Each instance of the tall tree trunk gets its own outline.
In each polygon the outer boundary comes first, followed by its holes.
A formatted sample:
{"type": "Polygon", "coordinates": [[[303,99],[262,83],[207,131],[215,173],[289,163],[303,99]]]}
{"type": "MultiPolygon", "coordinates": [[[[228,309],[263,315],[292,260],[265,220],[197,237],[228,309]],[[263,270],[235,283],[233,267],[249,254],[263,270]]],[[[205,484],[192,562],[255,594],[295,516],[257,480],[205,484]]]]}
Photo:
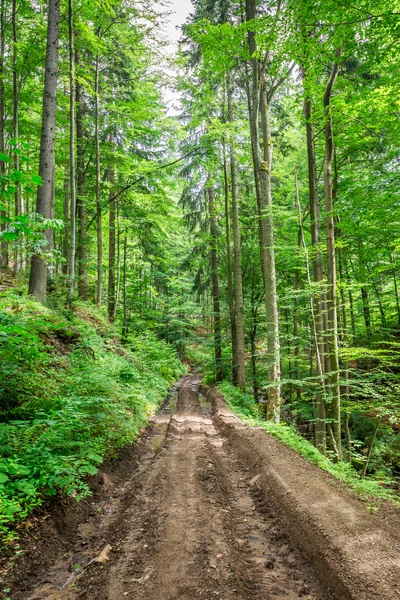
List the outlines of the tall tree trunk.
{"type": "MultiPolygon", "coordinates": [[[[314,301],[315,323],[318,348],[317,350],[321,359],[321,368],[325,371],[325,365],[324,356],[325,352],[324,335],[324,315],[326,308],[326,296],[322,289],[322,284],[324,277],[323,261],[321,253],[319,249],[321,240],[321,225],[318,192],[318,184],[316,166],[313,119],[313,110],[311,98],[306,97],[304,104],[304,111],[306,123],[307,152],[308,164],[309,197],[310,207],[311,235],[313,250],[312,258],[313,276],[313,281],[321,287],[317,293],[314,301]]],[[[317,416],[315,424],[315,438],[316,446],[323,451],[325,451],[326,445],[326,424],[325,426],[326,412],[325,399],[320,389],[317,394],[316,400],[317,416]]]]}
{"type": "Polygon", "coordinates": [[[100,179],[101,175],[100,168],[100,154],[99,119],[99,55],[96,56],[95,75],[95,144],[96,166],[96,211],[97,233],[97,303],[100,307],[102,303],[102,261],[103,257],[102,248],[102,217],[101,194],[101,183],[100,179]]]}
{"type": "Polygon", "coordinates": [[[230,319],[232,346],[232,381],[235,386],[237,382],[237,342],[236,319],[232,271],[232,259],[231,238],[230,213],[229,190],[228,166],[227,162],[225,144],[224,147],[224,182],[225,204],[226,237],[227,259],[227,273],[228,295],[228,302],[230,319]]]}
{"type": "Polygon", "coordinates": [[[117,220],[117,284],[116,289],[115,300],[113,310],[112,321],[114,322],[116,318],[117,311],[119,302],[120,290],[121,268],[121,263],[120,240],[120,225],[118,204],[116,208],[117,220]]]}
{"type": "MultiPolygon", "coordinates": [[[[13,98],[13,137],[15,146],[14,147],[14,170],[19,172],[19,155],[17,151],[17,147],[19,134],[19,124],[18,120],[19,114],[19,97],[18,84],[17,61],[17,25],[16,21],[17,11],[17,5],[16,0],[12,0],[12,38],[13,42],[12,63],[13,98]]],[[[14,202],[15,206],[15,217],[17,217],[21,214],[20,197],[20,187],[18,181],[15,186],[14,202]]],[[[17,249],[14,250],[14,272],[18,273],[20,269],[20,262],[21,258],[17,249]]]]}
{"type": "MultiPolygon", "coordinates": [[[[268,392],[268,404],[266,414],[267,418],[277,423],[280,421],[280,358],[279,335],[279,322],[277,302],[272,206],[271,183],[272,151],[269,118],[269,110],[266,98],[264,87],[263,77],[257,57],[257,48],[254,31],[248,30],[248,45],[251,58],[252,72],[252,82],[250,94],[250,128],[256,187],[260,228],[260,256],[264,282],[267,325],[268,377],[270,386],[268,392]],[[263,128],[264,158],[261,154],[259,130],[260,98],[261,96],[261,113],[263,128]]],[[[246,21],[253,21],[256,17],[256,0],[246,0],[246,21]]]]}
{"type": "Polygon", "coordinates": [[[122,337],[123,341],[126,341],[128,330],[127,305],[127,236],[126,233],[124,238],[123,255],[123,316],[122,333],[122,337]]]}
{"type": "MultiPolygon", "coordinates": [[[[4,87],[4,65],[5,43],[4,31],[5,23],[5,0],[0,0],[0,153],[5,154],[5,148],[4,115],[5,110],[4,87]]],[[[8,250],[8,244],[2,237],[0,247],[0,268],[7,268],[9,263],[8,250]]],[[[4,231],[6,228],[5,220],[7,216],[7,211],[4,209],[0,211],[0,231],[4,231]]],[[[0,177],[5,173],[5,162],[0,159],[0,177]]]]}
{"type": "MultiPolygon", "coordinates": [[[[87,223],[87,216],[85,194],[85,177],[84,144],[83,113],[83,91],[82,84],[76,80],[76,135],[77,157],[77,206],[78,228],[77,244],[78,290],[79,297],[86,302],[88,299],[88,284],[87,261],[87,233],[86,229],[87,223]]],[[[76,55],[76,63],[79,69],[80,63],[80,58],[76,55]]]]}
{"type": "MultiPolygon", "coordinates": [[[[295,377],[298,383],[300,380],[300,362],[299,358],[300,354],[299,331],[299,319],[298,296],[300,288],[300,270],[298,266],[295,271],[294,286],[293,315],[293,328],[294,350],[295,377]]],[[[302,240],[302,222],[300,225],[298,235],[298,249],[301,250],[302,240]]],[[[301,398],[301,386],[296,382],[296,395],[298,402],[301,398]]]]}
{"type": "MultiPolygon", "coordinates": [[[[331,427],[337,454],[339,460],[341,453],[341,426],[340,403],[340,372],[338,346],[337,298],[336,264],[335,241],[335,234],[333,206],[332,179],[333,144],[333,133],[331,109],[331,94],[338,74],[339,66],[337,62],[333,66],[324,95],[325,133],[324,189],[326,218],[327,276],[328,280],[327,301],[328,325],[328,342],[330,362],[329,384],[331,397],[330,412],[332,423],[331,427]]],[[[340,51],[337,51],[337,59],[340,55],[340,51]]]]}
{"type": "MultiPolygon", "coordinates": [[[[361,274],[362,282],[363,282],[360,288],[361,293],[363,313],[366,331],[366,336],[368,340],[372,338],[372,330],[371,315],[369,299],[369,294],[368,289],[366,284],[367,276],[367,271],[364,258],[364,252],[363,245],[360,238],[358,241],[358,253],[359,267],[361,274]]],[[[353,272],[355,276],[354,270],[353,266],[353,272]]]]}
{"type": "Polygon", "coordinates": [[[255,274],[253,269],[252,278],[251,307],[252,321],[252,326],[250,330],[251,357],[252,377],[253,391],[253,395],[255,402],[259,402],[259,388],[257,368],[257,353],[256,346],[257,334],[257,330],[258,320],[257,322],[258,305],[256,301],[255,286],[255,274]]]}
{"type": "Polygon", "coordinates": [[[218,233],[216,219],[214,192],[211,182],[207,187],[208,198],[210,225],[211,249],[210,247],[211,263],[212,291],[213,307],[214,341],[215,363],[215,379],[217,383],[223,380],[222,366],[222,354],[221,331],[220,301],[219,288],[217,245],[218,233]]]}
{"type": "Polygon", "coordinates": [[[67,165],[65,165],[64,173],[63,196],[63,217],[64,227],[62,233],[62,257],[63,255],[62,274],[67,275],[69,271],[69,228],[70,224],[69,219],[70,202],[69,185],[69,170],[67,165]]]}
{"type": "MultiPolygon", "coordinates": [[[[244,311],[242,273],[241,246],[241,239],[239,215],[238,187],[237,178],[237,166],[235,140],[235,136],[231,132],[230,141],[230,156],[231,178],[232,212],[234,247],[234,281],[236,325],[237,373],[237,378],[236,383],[239,388],[244,389],[246,381],[245,360],[245,338],[244,311]]],[[[234,123],[234,118],[232,100],[232,87],[228,77],[228,119],[230,123],[234,123]]]]}
{"type": "MultiPolygon", "coordinates": [[[[304,250],[305,261],[306,267],[307,281],[310,292],[309,300],[310,304],[312,334],[315,348],[317,372],[322,393],[321,395],[323,401],[326,397],[325,382],[323,360],[320,350],[321,347],[319,343],[315,310],[315,304],[313,295],[311,292],[311,287],[312,285],[310,264],[307,246],[304,235],[303,224],[298,185],[297,170],[295,165],[294,173],[295,177],[295,188],[296,194],[295,196],[299,222],[299,240],[304,250]]],[[[325,449],[325,438],[319,438],[320,448],[323,452],[325,449]]],[[[317,407],[317,413],[319,417],[319,407],[317,407]]],[[[316,429],[315,436],[317,440],[317,427],[316,429]]],[[[311,372],[312,370],[312,356],[311,357],[311,372]]],[[[311,350],[311,355],[312,353],[312,344],[310,344],[311,350]]],[[[337,447],[336,442],[334,447],[337,447]]]]}
{"type": "MultiPolygon", "coordinates": [[[[54,199],[53,189],[54,179],[54,151],[56,108],[56,97],[58,73],[58,53],[60,10],[60,0],[49,0],[45,75],[41,138],[40,145],[39,174],[44,184],[38,188],[37,197],[36,212],[40,214],[45,218],[50,218],[53,213],[54,199]]],[[[39,254],[35,254],[32,258],[29,287],[29,291],[38,301],[45,302],[46,298],[47,272],[47,267],[45,262],[39,254]]],[[[50,231],[45,232],[50,245],[52,237],[50,231]]]]}
{"type": "Polygon", "coordinates": [[[75,287],[75,263],[76,241],[76,180],[75,157],[75,65],[74,42],[73,17],[73,0],[69,0],[68,5],[69,50],[70,86],[70,144],[69,148],[70,168],[70,241],[69,264],[69,277],[68,300],[68,304],[72,305],[75,287]]]}
{"type": "Polygon", "coordinates": [[[109,201],[109,241],[108,264],[108,311],[109,321],[113,322],[114,317],[115,297],[116,292],[115,289],[115,271],[116,249],[116,232],[115,228],[116,214],[116,205],[114,185],[115,181],[115,173],[113,169],[109,169],[108,174],[108,179],[110,184],[109,201]]]}

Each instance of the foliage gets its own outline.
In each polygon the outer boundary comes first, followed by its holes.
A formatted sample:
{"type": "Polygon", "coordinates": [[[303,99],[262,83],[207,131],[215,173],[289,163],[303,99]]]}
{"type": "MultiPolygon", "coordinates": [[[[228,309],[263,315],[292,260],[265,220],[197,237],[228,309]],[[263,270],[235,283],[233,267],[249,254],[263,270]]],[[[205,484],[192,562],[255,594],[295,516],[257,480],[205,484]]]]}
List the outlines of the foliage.
{"type": "Polygon", "coordinates": [[[271,435],[277,438],[287,446],[321,469],[327,472],[350,488],[365,501],[372,502],[379,500],[388,500],[400,505],[400,501],[397,494],[390,489],[385,488],[388,482],[384,477],[376,478],[361,479],[355,469],[348,462],[333,463],[310,442],[299,435],[294,427],[282,423],[278,425],[262,419],[260,408],[254,403],[254,399],[248,394],[243,393],[228,382],[224,382],[219,386],[228,404],[239,417],[251,426],[257,425],[262,427],[271,435]]]}
{"type": "Polygon", "coordinates": [[[1,404],[0,443],[2,454],[0,461],[0,530],[5,533],[11,524],[25,516],[47,496],[61,492],[80,498],[90,493],[86,476],[94,475],[104,459],[115,456],[118,449],[134,440],[165,396],[168,387],[183,370],[174,350],[151,334],[131,336],[125,346],[121,347],[117,334],[109,325],[103,331],[97,312],[81,302],[76,313],[48,309],[14,292],[10,292],[1,299],[0,326],[0,400],[1,404]],[[90,322],[97,322],[98,329],[90,322]]]}

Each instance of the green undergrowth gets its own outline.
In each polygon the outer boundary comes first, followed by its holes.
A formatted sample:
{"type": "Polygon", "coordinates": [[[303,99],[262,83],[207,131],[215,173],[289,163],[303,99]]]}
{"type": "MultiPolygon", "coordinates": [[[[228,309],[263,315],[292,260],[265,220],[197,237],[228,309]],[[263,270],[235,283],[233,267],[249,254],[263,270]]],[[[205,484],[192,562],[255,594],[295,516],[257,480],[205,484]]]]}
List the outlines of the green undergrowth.
{"type": "Polygon", "coordinates": [[[274,424],[263,420],[259,405],[255,404],[253,397],[249,394],[244,393],[228,382],[223,382],[218,387],[232,410],[237,414],[239,418],[251,426],[260,426],[287,446],[321,469],[327,472],[348,486],[360,497],[369,503],[369,508],[372,512],[378,508],[376,501],[383,500],[389,500],[400,506],[400,499],[396,493],[384,487],[384,482],[370,477],[360,478],[356,470],[347,462],[333,463],[310,442],[298,434],[294,428],[285,424],[274,424]]]}
{"type": "Polygon", "coordinates": [[[116,456],[118,449],[132,442],[165,397],[169,387],[183,371],[183,366],[173,349],[150,333],[134,336],[122,345],[114,328],[109,324],[101,311],[88,304],[77,304],[73,311],[46,308],[14,290],[1,295],[0,302],[0,533],[5,541],[14,538],[13,526],[48,497],[61,492],[79,499],[90,493],[86,476],[94,475],[102,461],[116,456]]]}

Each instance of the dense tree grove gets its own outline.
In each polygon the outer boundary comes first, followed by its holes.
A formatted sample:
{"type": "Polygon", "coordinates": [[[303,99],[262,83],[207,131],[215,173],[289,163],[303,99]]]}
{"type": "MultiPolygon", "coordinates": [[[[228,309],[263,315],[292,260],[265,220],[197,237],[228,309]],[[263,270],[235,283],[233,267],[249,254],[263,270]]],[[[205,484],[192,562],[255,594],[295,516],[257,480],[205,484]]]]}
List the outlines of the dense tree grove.
{"type": "Polygon", "coordinates": [[[250,394],[265,420],[289,423],[334,461],[349,461],[363,477],[367,472],[392,483],[400,472],[400,368],[400,284],[399,63],[400,3],[396,0],[317,0],[194,0],[192,15],[184,26],[177,56],[169,57],[161,33],[164,11],[152,2],[127,0],[0,0],[0,93],[1,269],[14,275],[37,301],[73,308],[82,301],[103,307],[127,343],[133,333],[152,329],[215,382],[228,380],[245,395],[250,394]],[[180,96],[178,112],[168,111],[162,90],[172,86],[180,96]]]}

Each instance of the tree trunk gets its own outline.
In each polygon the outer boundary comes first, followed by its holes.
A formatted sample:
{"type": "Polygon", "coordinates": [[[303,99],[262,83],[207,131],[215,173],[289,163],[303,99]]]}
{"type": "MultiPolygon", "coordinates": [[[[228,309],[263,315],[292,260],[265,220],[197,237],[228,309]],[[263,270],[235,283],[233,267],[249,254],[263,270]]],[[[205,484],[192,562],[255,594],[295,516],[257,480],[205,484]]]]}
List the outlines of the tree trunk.
{"type": "Polygon", "coordinates": [[[128,330],[127,307],[127,238],[126,233],[124,238],[123,255],[123,315],[122,336],[122,340],[126,341],[128,330]]]}
{"type": "MultiPolygon", "coordinates": [[[[340,380],[340,373],[338,347],[337,297],[335,238],[335,233],[333,207],[332,178],[333,144],[333,134],[331,108],[331,93],[338,74],[339,65],[335,63],[332,70],[324,95],[325,131],[324,191],[325,199],[326,221],[327,274],[328,283],[327,298],[328,328],[328,343],[330,363],[329,383],[331,396],[330,411],[330,416],[332,420],[332,432],[338,457],[340,460],[341,449],[340,380]]],[[[337,59],[340,55],[340,51],[337,51],[337,59]]]]}
{"type": "MultiPolygon", "coordinates": [[[[44,92],[40,148],[39,171],[43,184],[38,188],[37,197],[36,212],[40,214],[45,218],[50,218],[53,213],[54,199],[53,189],[54,175],[54,151],[56,108],[56,97],[58,73],[58,54],[60,11],[60,0],[49,0],[48,9],[48,19],[44,92]]],[[[29,292],[40,302],[46,302],[47,266],[41,255],[37,254],[32,257],[29,287],[29,292]]],[[[50,231],[46,231],[46,236],[50,244],[52,238],[50,231]]]]}
{"type": "Polygon", "coordinates": [[[391,252],[389,252],[390,261],[393,267],[392,272],[394,287],[396,306],[397,316],[397,320],[400,325],[400,306],[398,289],[398,285],[396,273],[396,268],[394,264],[393,256],[391,252]]]}
{"type": "Polygon", "coordinates": [[[68,301],[69,306],[72,305],[75,287],[75,262],[76,240],[76,181],[75,158],[75,66],[74,43],[73,16],[73,0],[69,0],[68,5],[69,50],[70,86],[70,145],[69,149],[70,167],[70,234],[69,269],[69,278],[68,301]]]}
{"type": "MultiPolygon", "coordinates": [[[[300,287],[300,275],[299,268],[296,268],[295,272],[294,285],[293,315],[293,328],[294,350],[295,376],[297,382],[300,382],[300,364],[299,357],[300,353],[299,332],[299,321],[298,298],[298,294],[300,287]]],[[[298,235],[298,249],[300,250],[302,242],[302,225],[301,222],[298,235]]],[[[298,401],[301,399],[301,388],[300,384],[296,383],[296,397],[298,401]]]]}
{"type": "MultiPolygon", "coordinates": [[[[87,218],[85,194],[85,172],[84,149],[83,110],[83,91],[82,84],[77,81],[76,84],[76,135],[77,157],[77,202],[78,234],[77,238],[78,246],[77,252],[78,282],[78,293],[81,300],[88,301],[88,284],[87,261],[87,233],[86,228],[87,218]]],[[[76,61],[77,66],[80,67],[80,60],[78,55],[76,61]]]]}
{"type": "Polygon", "coordinates": [[[62,274],[67,275],[69,271],[69,224],[70,226],[69,217],[69,208],[70,203],[69,186],[69,170],[67,165],[65,165],[64,174],[64,182],[63,189],[64,193],[63,198],[63,217],[64,227],[62,233],[62,257],[63,255],[62,274]]]}
{"type": "MultiPolygon", "coordinates": [[[[325,367],[325,363],[324,356],[325,352],[324,335],[324,315],[326,307],[326,296],[321,287],[324,277],[323,259],[319,248],[321,240],[321,225],[318,192],[318,184],[316,166],[315,145],[314,140],[313,113],[312,100],[307,96],[304,103],[304,109],[306,124],[309,192],[311,231],[311,236],[313,249],[312,260],[314,282],[320,286],[320,290],[316,294],[314,302],[315,322],[318,349],[316,348],[321,358],[321,366],[324,375],[325,367]]],[[[325,422],[326,416],[325,398],[323,397],[322,390],[318,390],[316,401],[317,416],[315,424],[315,438],[316,446],[324,452],[326,448],[326,426],[325,422]]]]}
{"type": "MultiPolygon", "coordinates": [[[[17,142],[19,135],[19,125],[18,121],[19,111],[19,97],[17,71],[17,26],[16,22],[17,10],[16,0],[12,0],[12,38],[13,42],[12,65],[13,97],[13,126],[14,154],[13,160],[14,162],[14,170],[19,172],[19,155],[17,151],[17,142]]],[[[17,217],[21,214],[20,197],[20,187],[18,181],[15,186],[14,203],[15,209],[15,217],[17,217]]],[[[14,251],[14,272],[18,273],[20,269],[20,257],[17,248],[14,251]]]]}
{"type": "Polygon", "coordinates": [[[108,178],[110,184],[109,201],[109,241],[108,264],[108,311],[109,321],[113,322],[114,318],[115,298],[116,291],[115,290],[115,271],[116,249],[116,231],[115,227],[116,209],[116,205],[114,185],[115,181],[115,174],[113,169],[109,169],[108,178]]]}
{"type": "Polygon", "coordinates": [[[210,249],[211,259],[212,294],[213,304],[214,343],[215,359],[215,382],[221,382],[223,378],[222,367],[222,354],[221,331],[220,301],[219,288],[217,245],[218,233],[216,219],[216,215],[214,195],[214,191],[210,183],[207,188],[209,208],[211,247],[210,249]]]}
{"type": "Polygon", "coordinates": [[[380,417],[377,421],[370,440],[368,447],[366,460],[363,466],[361,474],[361,478],[364,478],[368,469],[369,464],[373,448],[375,442],[379,427],[381,423],[381,419],[380,417]]]}
{"type": "MultiPolygon", "coordinates": [[[[5,148],[4,115],[5,110],[4,87],[4,65],[5,43],[4,33],[5,19],[4,10],[5,12],[5,0],[1,0],[0,7],[0,153],[5,154],[5,148]]],[[[8,244],[2,237],[1,241],[0,252],[0,268],[7,268],[9,263],[8,250],[8,244]]],[[[7,211],[4,209],[0,211],[0,231],[4,231],[6,228],[5,218],[7,217],[7,211]]],[[[0,159],[0,177],[5,173],[5,162],[0,159]]]]}
{"type": "Polygon", "coordinates": [[[95,144],[96,166],[96,211],[97,233],[97,303],[100,307],[102,303],[102,217],[101,194],[101,183],[100,179],[101,175],[100,168],[100,154],[99,119],[99,55],[96,56],[95,75],[95,144]]]}
{"type": "Polygon", "coordinates": [[[119,217],[118,204],[116,208],[117,210],[117,267],[117,284],[115,297],[115,301],[113,309],[112,321],[115,322],[118,307],[120,292],[121,267],[121,263],[120,240],[120,228],[119,217]]]}
{"type": "Polygon", "coordinates": [[[235,386],[237,382],[237,342],[236,317],[235,309],[232,270],[232,261],[231,238],[229,194],[229,187],[228,166],[226,156],[225,144],[224,146],[224,181],[225,203],[226,238],[227,258],[227,273],[228,295],[228,301],[230,320],[232,344],[232,381],[235,386]]]}
{"type": "MultiPolygon", "coordinates": [[[[263,77],[260,71],[258,59],[256,55],[257,49],[254,31],[248,30],[248,45],[251,58],[252,72],[252,81],[249,104],[250,112],[250,129],[255,176],[255,182],[258,201],[258,209],[260,228],[260,256],[264,282],[267,325],[268,377],[270,386],[268,392],[268,403],[266,415],[269,420],[279,423],[280,419],[280,358],[279,335],[279,322],[277,302],[272,206],[271,183],[272,151],[269,118],[269,110],[264,87],[264,83],[259,79],[263,77]],[[259,131],[260,97],[261,95],[261,114],[263,127],[264,157],[261,156],[259,131]],[[260,84],[263,88],[260,95],[260,84]]],[[[246,0],[246,20],[251,21],[256,18],[256,0],[246,0]]]]}
{"type": "MultiPolygon", "coordinates": [[[[244,314],[241,251],[241,239],[239,215],[238,187],[237,180],[237,169],[235,137],[232,132],[230,140],[230,156],[231,178],[232,211],[234,246],[234,281],[236,325],[236,335],[237,365],[236,369],[237,377],[236,383],[239,388],[244,389],[246,381],[245,358],[245,337],[244,314]]],[[[234,123],[234,118],[232,102],[232,90],[230,81],[228,77],[228,119],[230,123],[234,123]]]]}

